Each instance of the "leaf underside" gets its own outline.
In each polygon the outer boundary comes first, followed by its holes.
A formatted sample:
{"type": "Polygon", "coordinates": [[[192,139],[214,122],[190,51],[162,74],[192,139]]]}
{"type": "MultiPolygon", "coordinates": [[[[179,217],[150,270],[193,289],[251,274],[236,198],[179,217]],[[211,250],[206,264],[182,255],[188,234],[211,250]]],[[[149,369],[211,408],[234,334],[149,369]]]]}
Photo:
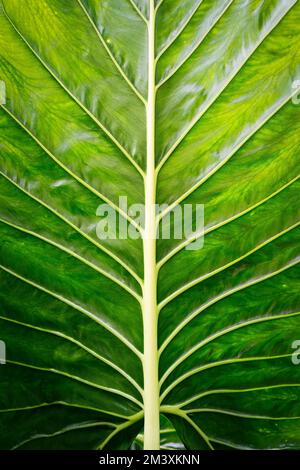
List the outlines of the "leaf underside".
{"type": "MultiPolygon", "coordinates": [[[[0,78],[6,86],[6,102],[0,105],[0,338],[7,345],[7,365],[0,365],[0,449],[122,449],[143,447],[143,243],[141,239],[100,240],[96,235],[97,207],[104,203],[116,208],[125,224],[133,220],[118,207],[120,195],[128,197],[128,204],[143,203],[147,153],[148,23],[153,0],[0,0],[0,78]]],[[[156,0],[156,65],[155,153],[157,173],[156,202],[169,206],[205,204],[205,245],[199,250],[184,249],[196,239],[191,231],[185,239],[157,240],[157,300],[162,448],[213,449],[300,449],[300,367],[292,363],[292,343],[300,338],[299,194],[300,108],[293,100],[300,75],[300,3],[295,0],[156,0]]]]}

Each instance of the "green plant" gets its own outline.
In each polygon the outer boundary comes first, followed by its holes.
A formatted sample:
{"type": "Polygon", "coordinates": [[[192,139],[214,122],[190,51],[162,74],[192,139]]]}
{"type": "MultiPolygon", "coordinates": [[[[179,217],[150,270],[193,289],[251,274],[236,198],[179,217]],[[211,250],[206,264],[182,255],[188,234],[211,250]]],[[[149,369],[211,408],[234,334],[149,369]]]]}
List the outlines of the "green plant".
{"type": "Polygon", "coordinates": [[[187,449],[300,448],[300,367],[292,363],[293,342],[299,339],[299,183],[300,122],[297,96],[300,58],[300,4],[294,0],[159,0],[2,0],[0,14],[0,79],[5,83],[6,99],[0,106],[1,143],[0,242],[1,282],[0,337],[7,345],[7,364],[0,366],[0,412],[1,448],[50,449],[128,448],[143,428],[145,449],[159,448],[160,416],[169,420],[187,449]],[[205,206],[204,248],[193,250],[184,249],[195,239],[192,232],[183,239],[154,240],[157,221],[164,222],[175,205],[198,204],[205,206]],[[97,207],[106,202],[121,215],[121,223],[132,224],[145,237],[133,239],[100,240],[96,235],[97,207]],[[145,202],[146,216],[142,229],[118,204],[120,194],[128,197],[129,204],[145,202]],[[162,218],[155,215],[154,202],[168,204],[162,218]]]}

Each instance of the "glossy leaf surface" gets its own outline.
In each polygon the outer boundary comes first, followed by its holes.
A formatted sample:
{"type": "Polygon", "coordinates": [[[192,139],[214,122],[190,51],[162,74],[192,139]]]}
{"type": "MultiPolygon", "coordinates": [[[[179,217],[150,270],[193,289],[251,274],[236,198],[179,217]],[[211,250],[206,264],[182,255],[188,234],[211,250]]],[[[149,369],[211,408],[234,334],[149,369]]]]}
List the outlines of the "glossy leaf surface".
{"type": "Polygon", "coordinates": [[[7,363],[0,366],[0,449],[123,449],[144,446],[143,428],[145,415],[145,447],[160,431],[150,427],[149,371],[159,374],[160,396],[153,394],[153,409],[160,412],[162,448],[213,449],[300,449],[300,365],[295,365],[295,341],[300,340],[299,192],[300,118],[299,92],[300,66],[300,3],[294,0],[0,0],[0,80],[5,83],[6,98],[0,106],[0,339],[7,344],[7,363]],[[146,239],[152,224],[141,226],[119,204],[119,195],[128,197],[128,205],[148,203],[152,196],[167,208],[156,221],[174,227],[171,210],[202,204],[205,211],[204,246],[197,250],[186,249],[202,235],[191,230],[182,238],[158,239],[153,249],[146,239]],[[143,233],[144,239],[99,239],[96,230],[99,219],[96,208],[106,203],[120,215],[120,222],[143,233]],[[150,294],[155,308],[147,308],[150,294]]]}

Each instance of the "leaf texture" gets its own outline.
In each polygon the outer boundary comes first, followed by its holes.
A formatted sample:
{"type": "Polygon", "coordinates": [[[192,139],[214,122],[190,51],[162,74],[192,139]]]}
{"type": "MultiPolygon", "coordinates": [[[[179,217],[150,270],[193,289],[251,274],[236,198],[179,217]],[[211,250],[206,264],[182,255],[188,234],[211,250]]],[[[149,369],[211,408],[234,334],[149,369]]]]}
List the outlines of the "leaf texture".
{"type": "Polygon", "coordinates": [[[161,449],[300,449],[300,367],[292,364],[293,342],[300,339],[299,262],[300,209],[299,200],[300,109],[292,98],[300,91],[294,86],[300,76],[300,4],[295,0],[67,0],[0,0],[0,79],[6,84],[6,102],[0,105],[0,338],[7,344],[7,363],[0,367],[0,449],[123,449],[144,447],[143,424],[146,413],[147,349],[153,347],[160,387],[159,404],[161,449]],[[203,203],[205,211],[204,246],[198,250],[185,249],[204,234],[191,231],[182,238],[158,239],[156,244],[153,324],[157,324],[157,347],[147,343],[145,239],[98,239],[96,231],[98,206],[106,203],[120,215],[120,222],[141,232],[148,231],[119,205],[119,196],[127,196],[129,205],[145,203],[150,173],[156,202],[166,206],[156,223],[175,229],[172,209],[203,203]],[[149,149],[153,148],[155,168],[149,167],[149,149]],[[156,73],[152,91],[149,71],[156,73]],[[155,57],[149,61],[152,38],[155,57]],[[149,143],[151,125],[155,139],[149,143]]]}

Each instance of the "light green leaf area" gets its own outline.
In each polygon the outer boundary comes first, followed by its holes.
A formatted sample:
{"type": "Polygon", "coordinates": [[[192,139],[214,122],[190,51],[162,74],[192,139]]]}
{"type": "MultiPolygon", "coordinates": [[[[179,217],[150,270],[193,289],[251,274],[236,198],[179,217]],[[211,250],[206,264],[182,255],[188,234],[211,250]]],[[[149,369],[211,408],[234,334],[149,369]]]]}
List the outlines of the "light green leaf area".
{"type": "Polygon", "coordinates": [[[0,0],[0,79],[5,85],[5,98],[0,105],[0,340],[6,342],[6,365],[0,365],[0,449],[7,449],[230,449],[300,449],[300,369],[293,344],[300,340],[300,205],[299,157],[300,153],[300,2],[293,0],[0,0]],[[188,250],[203,234],[190,230],[181,238],[174,236],[173,210],[182,210],[188,203],[195,213],[197,204],[204,205],[204,244],[200,249],[188,250]],[[97,207],[105,203],[119,215],[118,227],[129,226],[142,236],[133,238],[99,239],[97,207]],[[120,195],[128,198],[128,205],[145,204],[146,216],[142,226],[119,204],[120,195]],[[154,240],[156,227],[169,226],[171,238],[154,240]],[[152,204],[165,204],[163,213],[156,215],[152,204]]]}

